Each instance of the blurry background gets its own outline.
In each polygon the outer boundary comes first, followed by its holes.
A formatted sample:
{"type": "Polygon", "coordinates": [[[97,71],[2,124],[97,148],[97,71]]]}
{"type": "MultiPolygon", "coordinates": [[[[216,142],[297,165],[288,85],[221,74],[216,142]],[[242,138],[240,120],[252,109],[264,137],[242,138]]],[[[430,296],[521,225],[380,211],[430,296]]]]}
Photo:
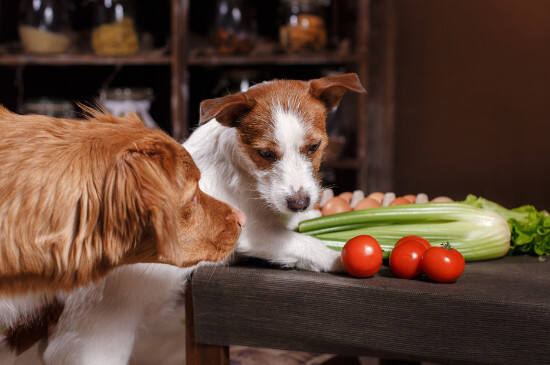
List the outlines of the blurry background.
{"type": "Polygon", "coordinates": [[[372,191],[395,191],[398,195],[425,192],[430,196],[445,195],[461,200],[469,193],[478,194],[510,207],[531,202],[540,209],[550,209],[550,116],[548,90],[550,83],[550,4],[545,0],[370,0],[169,0],[147,1],[115,0],[88,1],[34,0],[0,0],[0,103],[17,112],[75,116],[74,101],[101,102],[117,113],[136,109],[148,123],[154,123],[181,141],[195,128],[200,100],[242,90],[265,79],[280,78],[307,79],[342,72],[358,72],[369,93],[366,97],[347,95],[337,111],[329,116],[328,128],[331,138],[330,155],[323,170],[324,181],[340,191],[360,188],[372,191]]]}

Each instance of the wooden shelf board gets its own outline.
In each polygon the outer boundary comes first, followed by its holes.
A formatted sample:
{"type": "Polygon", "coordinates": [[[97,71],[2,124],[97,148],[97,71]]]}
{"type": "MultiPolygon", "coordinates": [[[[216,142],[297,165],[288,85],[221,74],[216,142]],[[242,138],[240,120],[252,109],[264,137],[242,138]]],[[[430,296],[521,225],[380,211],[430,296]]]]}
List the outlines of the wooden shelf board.
{"type": "Polygon", "coordinates": [[[172,59],[170,55],[160,55],[154,51],[150,53],[143,52],[135,55],[115,57],[99,56],[90,53],[78,54],[41,55],[29,54],[0,54],[0,65],[27,65],[31,64],[40,65],[130,65],[140,65],[144,64],[159,65],[166,65],[171,63],[172,59]]]}
{"type": "Polygon", "coordinates": [[[323,53],[319,54],[284,54],[262,55],[189,55],[188,64],[194,66],[247,65],[313,65],[336,64],[346,64],[355,63],[360,60],[359,56],[354,54],[348,54],[344,55],[336,53],[323,53]]]}

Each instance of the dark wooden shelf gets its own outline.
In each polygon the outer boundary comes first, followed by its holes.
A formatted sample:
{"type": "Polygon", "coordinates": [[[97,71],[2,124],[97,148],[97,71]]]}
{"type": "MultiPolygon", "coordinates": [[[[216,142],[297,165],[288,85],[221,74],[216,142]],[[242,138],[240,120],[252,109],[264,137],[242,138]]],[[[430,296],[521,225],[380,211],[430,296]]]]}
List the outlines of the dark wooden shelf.
{"type": "Polygon", "coordinates": [[[352,54],[347,54],[343,55],[338,53],[328,53],[310,54],[278,54],[256,55],[189,55],[188,64],[192,66],[220,66],[225,65],[229,66],[234,65],[313,65],[336,64],[354,64],[360,60],[358,55],[352,54]]]}
{"type": "Polygon", "coordinates": [[[39,65],[56,65],[60,66],[67,65],[143,65],[147,64],[154,65],[169,65],[173,61],[170,55],[161,54],[158,50],[148,52],[142,52],[135,55],[115,57],[98,56],[90,53],[83,53],[81,54],[75,53],[52,55],[18,54],[0,54],[0,65],[28,65],[32,64],[39,65]]]}

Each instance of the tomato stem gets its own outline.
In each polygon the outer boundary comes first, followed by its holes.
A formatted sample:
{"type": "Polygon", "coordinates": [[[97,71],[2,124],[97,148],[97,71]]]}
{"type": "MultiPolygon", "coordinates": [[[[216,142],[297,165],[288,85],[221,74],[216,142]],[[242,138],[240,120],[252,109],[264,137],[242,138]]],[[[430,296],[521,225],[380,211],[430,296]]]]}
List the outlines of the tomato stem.
{"type": "Polygon", "coordinates": [[[444,242],[446,243],[442,243],[441,246],[445,249],[449,251],[452,251],[454,249],[449,242],[444,242]]]}

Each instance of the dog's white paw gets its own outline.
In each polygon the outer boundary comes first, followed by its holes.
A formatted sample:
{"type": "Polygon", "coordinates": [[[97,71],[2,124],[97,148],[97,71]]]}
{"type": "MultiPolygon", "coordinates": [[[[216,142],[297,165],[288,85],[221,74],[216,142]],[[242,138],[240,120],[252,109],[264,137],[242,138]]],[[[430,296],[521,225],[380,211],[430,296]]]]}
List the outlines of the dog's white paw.
{"type": "Polygon", "coordinates": [[[309,241],[312,245],[307,253],[299,258],[296,264],[297,268],[310,271],[321,272],[341,272],[345,271],[341,259],[341,253],[327,247],[319,240],[313,237],[303,235],[303,239],[309,241]]]}
{"type": "Polygon", "coordinates": [[[297,213],[291,216],[286,226],[288,230],[295,230],[298,226],[300,222],[306,220],[320,217],[321,216],[321,212],[319,210],[315,209],[310,209],[310,210],[303,212],[297,213]]]}
{"type": "Polygon", "coordinates": [[[345,272],[345,267],[344,269],[343,263],[341,257],[341,252],[335,251],[337,254],[337,255],[333,260],[332,264],[329,270],[327,271],[332,272],[345,272]]]}

